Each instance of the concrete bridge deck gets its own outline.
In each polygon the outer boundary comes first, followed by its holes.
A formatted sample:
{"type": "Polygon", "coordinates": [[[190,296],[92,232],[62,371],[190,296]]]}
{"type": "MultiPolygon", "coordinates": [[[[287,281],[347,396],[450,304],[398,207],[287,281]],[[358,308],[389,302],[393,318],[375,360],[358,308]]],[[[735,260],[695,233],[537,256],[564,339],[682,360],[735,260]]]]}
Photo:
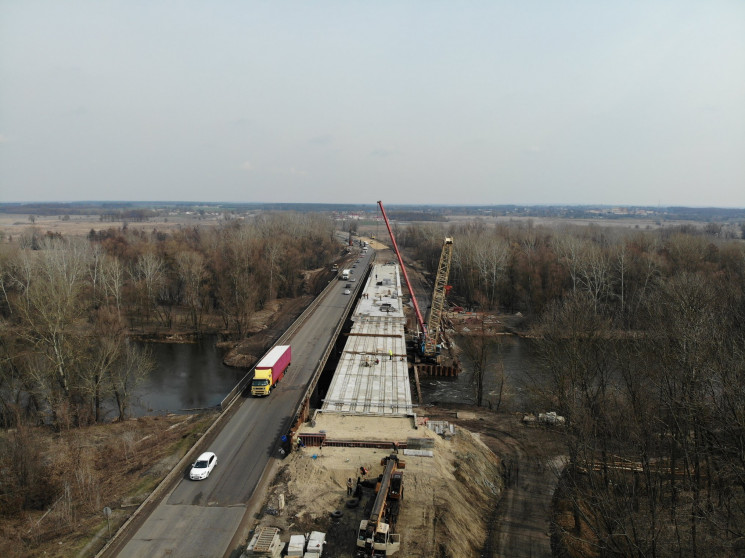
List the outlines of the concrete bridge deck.
{"type": "Polygon", "coordinates": [[[320,412],[367,415],[405,416],[413,413],[412,399],[409,381],[404,330],[405,321],[399,266],[394,264],[374,264],[352,316],[353,323],[335,373],[320,412]]]}

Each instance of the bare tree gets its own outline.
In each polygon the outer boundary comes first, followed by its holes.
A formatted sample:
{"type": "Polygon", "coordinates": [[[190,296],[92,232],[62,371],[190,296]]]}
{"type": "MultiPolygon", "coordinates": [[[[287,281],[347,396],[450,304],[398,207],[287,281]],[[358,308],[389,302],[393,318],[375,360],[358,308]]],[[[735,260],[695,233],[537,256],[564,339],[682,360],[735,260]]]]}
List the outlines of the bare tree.
{"type": "Polygon", "coordinates": [[[475,401],[477,406],[483,407],[485,387],[490,372],[494,374],[494,378],[497,388],[497,394],[496,409],[498,410],[502,402],[505,381],[504,370],[501,358],[501,346],[497,338],[488,332],[482,317],[477,330],[461,338],[461,354],[470,365],[473,371],[472,380],[475,391],[475,401]]]}
{"type": "Polygon", "coordinates": [[[274,285],[275,274],[278,270],[280,257],[282,255],[283,249],[280,243],[276,239],[265,244],[265,251],[268,267],[269,280],[268,293],[268,300],[275,298],[274,285]]]}
{"type": "Polygon", "coordinates": [[[35,371],[56,379],[55,384],[47,384],[54,392],[46,394],[50,403],[55,403],[54,391],[59,390],[69,405],[74,388],[73,381],[78,364],[85,352],[84,336],[81,327],[86,308],[83,298],[88,268],[88,252],[83,241],[67,243],[57,240],[46,240],[43,249],[32,254],[24,251],[21,255],[21,264],[16,268],[15,283],[22,289],[17,307],[21,321],[20,335],[34,352],[42,358],[36,361],[35,371]]]}
{"type": "Polygon", "coordinates": [[[592,244],[587,244],[582,254],[579,272],[579,283],[582,289],[589,293],[593,301],[595,314],[599,311],[601,303],[607,298],[610,288],[610,263],[607,255],[602,247],[592,244]]]}
{"type": "Polygon", "coordinates": [[[141,306],[144,311],[146,323],[150,321],[150,315],[157,310],[158,297],[165,282],[165,272],[163,260],[151,251],[146,251],[138,257],[133,273],[135,282],[140,296],[141,306]]]}
{"type": "Polygon", "coordinates": [[[118,412],[118,421],[126,418],[133,394],[138,386],[154,368],[154,361],[148,351],[131,342],[123,341],[121,356],[111,368],[109,377],[118,412]]]}
{"type": "Polygon", "coordinates": [[[566,230],[563,234],[556,235],[552,239],[552,244],[553,248],[560,260],[566,267],[569,272],[572,282],[572,292],[576,293],[579,283],[580,272],[582,265],[582,255],[585,249],[586,241],[566,230]]]}
{"type": "Polygon", "coordinates": [[[202,306],[201,289],[202,283],[205,278],[205,274],[204,259],[202,255],[196,252],[188,251],[181,251],[176,256],[176,262],[178,270],[183,286],[183,300],[189,311],[189,315],[192,326],[199,332],[201,326],[202,306]]]}
{"type": "Polygon", "coordinates": [[[124,267],[120,259],[114,256],[106,256],[102,259],[100,268],[101,274],[101,280],[107,300],[113,300],[117,315],[121,315],[121,310],[123,290],[125,281],[125,272],[124,267]]]}

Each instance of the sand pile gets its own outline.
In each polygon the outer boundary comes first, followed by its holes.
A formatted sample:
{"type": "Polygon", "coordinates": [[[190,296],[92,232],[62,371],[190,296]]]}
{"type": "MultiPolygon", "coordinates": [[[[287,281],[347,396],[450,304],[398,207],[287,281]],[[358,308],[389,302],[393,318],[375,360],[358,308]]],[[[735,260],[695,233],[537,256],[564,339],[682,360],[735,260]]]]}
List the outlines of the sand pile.
{"type": "MultiPolygon", "coordinates": [[[[444,437],[425,427],[415,428],[412,418],[359,417],[318,414],[314,427],[306,426],[301,432],[326,433],[328,439],[404,441],[408,438],[430,438],[434,441],[433,458],[400,454],[400,459],[406,462],[404,473],[404,494],[396,532],[401,535],[400,557],[460,556],[478,556],[486,541],[488,521],[502,491],[499,459],[474,435],[462,429],[455,429],[455,434],[444,437]]],[[[292,453],[286,458],[270,490],[264,514],[258,524],[280,526],[284,530],[283,539],[289,539],[289,535],[316,530],[328,532],[326,557],[345,557],[354,555],[356,530],[360,520],[365,518],[365,508],[375,497],[373,489],[366,489],[359,507],[354,509],[346,508],[346,480],[351,477],[356,482],[361,465],[370,470],[369,477],[374,478],[383,472],[382,458],[390,454],[390,450],[342,447],[307,448],[292,453]],[[272,515],[278,506],[280,493],[284,495],[287,507],[280,515],[272,515]],[[339,508],[345,515],[339,520],[332,521],[330,513],[339,508]]]]}

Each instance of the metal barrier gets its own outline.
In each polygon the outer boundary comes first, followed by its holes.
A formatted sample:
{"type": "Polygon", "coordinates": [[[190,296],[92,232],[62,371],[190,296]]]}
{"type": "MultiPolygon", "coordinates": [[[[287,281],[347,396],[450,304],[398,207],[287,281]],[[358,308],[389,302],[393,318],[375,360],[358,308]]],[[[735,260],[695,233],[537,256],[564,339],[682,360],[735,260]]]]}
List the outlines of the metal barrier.
{"type": "MultiPolygon", "coordinates": [[[[293,323],[267,351],[267,353],[272,350],[275,346],[283,344],[302,324],[328,294],[336,283],[333,278],[324,289],[309,305],[293,323]]],[[[226,409],[232,402],[246,387],[253,377],[254,367],[252,367],[237,384],[226,396],[217,407],[222,411],[226,409]]]]}
{"type": "MultiPolygon", "coordinates": [[[[299,407],[296,411],[295,416],[295,420],[293,420],[293,424],[297,421],[297,417],[305,402],[309,398],[311,393],[315,386],[329,356],[334,347],[335,343],[330,343],[323,355],[316,364],[316,368],[302,398],[301,398],[299,407]]],[[[345,320],[340,320],[331,339],[337,339],[343,327],[345,320]]],[[[363,276],[362,281],[358,282],[358,291],[360,286],[368,276],[373,264],[369,264],[363,276]]],[[[356,301],[356,298],[351,298],[345,309],[345,317],[349,314],[350,308],[356,301]]]]}

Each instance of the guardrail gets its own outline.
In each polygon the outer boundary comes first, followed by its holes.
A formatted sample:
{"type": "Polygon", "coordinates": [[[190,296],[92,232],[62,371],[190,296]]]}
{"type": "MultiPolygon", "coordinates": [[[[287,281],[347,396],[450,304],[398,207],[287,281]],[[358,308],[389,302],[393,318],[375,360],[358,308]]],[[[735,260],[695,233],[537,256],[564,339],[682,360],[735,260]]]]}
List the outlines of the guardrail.
{"type": "MultiPolygon", "coordinates": [[[[336,278],[333,278],[328,284],[300,315],[268,350],[267,352],[271,351],[275,346],[283,344],[285,340],[292,336],[302,324],[306,321],[308,317],[328,294],[336,283],[336,278]]],[[[225,397],[218,406],[221,411],[226,409],[243,391],[253,377],[254,367],[252,367],[236,385],[225,397]]]]}
{"type": "MultiPolygon", "coordinates": [[[[322,356],[317,363],[313,374],[300,401],[299,408],[296,409],[295,416],[296,417],[310,395],[316,384],[318,379],[324,368],[329,356],[336,343],[330,343],[322,356]]],[[[336,340],[340,333],[344,325],[345,320],[340,320],[335,329],[332,339],[336,340]]],[[[358,284],[357,290],[359,290],[360,286],[364,282],[372,267],[372,263],[368,263],[366,270],[358,284]]],[[[356,302],[356,297],[350,299],[345,310],[345,316],[347,316],[351,306],[356,302]]],[[[295,419],[293,423],[297,421],[295,419]]]]}

